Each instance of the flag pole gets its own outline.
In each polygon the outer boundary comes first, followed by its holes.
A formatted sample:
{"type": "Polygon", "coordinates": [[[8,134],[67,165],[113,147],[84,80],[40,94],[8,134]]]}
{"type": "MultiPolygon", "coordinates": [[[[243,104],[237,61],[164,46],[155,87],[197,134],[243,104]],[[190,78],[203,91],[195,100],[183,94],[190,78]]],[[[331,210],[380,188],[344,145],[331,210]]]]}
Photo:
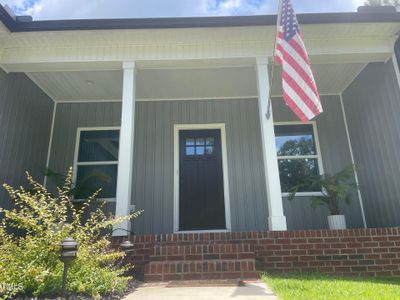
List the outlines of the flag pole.
{"type": "Polygon", "coordinates": [[[273,56],[272,63],[271,74],[269,82],[269,91],[268,104],[266,118],[269,120],[271,116],[271,112],[272,98],[272,86],[274,78],[274,71],[276,62],[275,58],[276,52],[275,54],[277,44],[278,32],[279,34],[281,20],[282,0],[279,0],[278,3],[277,25],[275,36],[273,51],[273,56]]]}

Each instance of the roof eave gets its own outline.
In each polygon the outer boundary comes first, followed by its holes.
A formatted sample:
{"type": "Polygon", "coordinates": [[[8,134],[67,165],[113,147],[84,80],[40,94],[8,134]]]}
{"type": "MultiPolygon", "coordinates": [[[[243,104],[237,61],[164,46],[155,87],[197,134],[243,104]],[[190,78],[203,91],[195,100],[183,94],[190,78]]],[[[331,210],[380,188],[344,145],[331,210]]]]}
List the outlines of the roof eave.
{"type": "MultiPolygon", "coordinates": [[[[276,15],[239,16],[217,17],[153,18],[133,19],[86,19],[64,20],[35,21],[25,22],[17,21],[12,18],[4,7],[0,5],[0,19],[10,32],[58,31],[85,30],[102,30],[125,29],[151,29],[174,28],[205,28],[228,27],[261,26],[274,26],[278,20],[276,15]]],[[[391,13],[361,13],[352,12],[348,13],[330,13],[308,14],[298,14],[299,23],[304,24],[320,24],[343,23],[369,23],[400,22],[400,13],[395,12],[391,13]]]]}

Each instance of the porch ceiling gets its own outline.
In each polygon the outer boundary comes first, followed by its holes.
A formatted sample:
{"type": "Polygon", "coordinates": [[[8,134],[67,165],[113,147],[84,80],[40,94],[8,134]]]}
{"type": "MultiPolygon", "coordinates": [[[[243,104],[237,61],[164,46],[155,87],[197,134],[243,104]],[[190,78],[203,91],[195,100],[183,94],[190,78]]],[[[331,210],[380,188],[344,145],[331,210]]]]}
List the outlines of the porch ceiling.
{"type": "MultiPolygon", "coordinates": [[[[137,97],[138,101],[155,100],[234,98],[248,98],[257,97],[256,74],[252,65],[228,67],[219,66],[175,68],[168,67],[139,69],[137,73],[137,97]]],[[[122,70],[110,70],[108,71],[79,71],[27,73],[29,77],[53,99],[58,102],[79,101],[119,101],[122,96],[122,70]]],[[[355,63],[353,64],[315,64],[313,67],[320,94],[339,94],[353,81],[365,65],[364,63],[355,63]]],[[[276,67],[274,71],[274,78],[272,88],[272,95],[281,96],[280,68],[276,67]]]]}

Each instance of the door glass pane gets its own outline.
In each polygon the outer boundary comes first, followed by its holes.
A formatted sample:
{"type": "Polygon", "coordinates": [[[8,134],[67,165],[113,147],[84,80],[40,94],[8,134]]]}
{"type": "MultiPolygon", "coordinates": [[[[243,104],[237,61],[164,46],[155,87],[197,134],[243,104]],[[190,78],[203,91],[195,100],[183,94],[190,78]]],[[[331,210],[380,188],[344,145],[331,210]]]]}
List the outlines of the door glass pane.
{"type": "Polygon", "coordinates": [[[213,137],[210,137],[206,138],[206,145],[214,145],[214,138],[213,137]]]}
{"type": "Polygon", "coordinates": [[[187,138],[186,141],[186,146],[194,146],[194,139],[192,138],[187,138]]]}
{"type": "Polygon", "coordinates": [[[310,124],[306,124],[304,125],[277,125],[273,128],[275,128],[276,143],[277,153],[278,156],[287,156],[310,155],[316,155],[315,138],[314,139],[313,126],[310,124]]]}
{"type": "Polygon", "coordinates": [[[205,150],[204,146],[196,146],[196,155],[204,155],[205,151],[205,150]]]}
{"type": "Polygon", "coordinates": [[[98,198],[115,198],[116,194],[117,170],[118,168],[116,164],[114,165],[88,166],[78,166],[77,172],[77,176],[76,185],[78,192],[75,199],[85,199],[91,195],[97,190],[101,187],[102,190],[98,196],[98,198]]]}
{"type": "MultiPolygon", "coordinates": [[[[289,192],[291,188],[304,182],[304,179],[314,176],[319,175],[318,164],[317,159],[278,159],[281,186],[282,192],[289,192]]],[[[313,191],[309,189],[308,190],[303,188],[298,191],[301,192],[319,192],[317,191],[313,191]]]]}
{"type": "Polygon", "coordinates": [[[195,153],[195,147],[193,146],[188,146],[190,147],[186,147],[186,155],[194,155],[195,153]]]}
{"type": "Polygon", "coordinates": [[[94,131],[82,131],[80,135],[80,141],[78,158],[78,162],[84,162],[107,161],[118,161],[119,137],[119,130],[96,130],[94,131]]]}
{"type": "Polygon", "coordinates": [[[206,146],[206,154],[210,155],[213,154],[214,147],[212,146],[206,146]]]}
{"type": "Polygon", "coordinates": [[[204,138],[196,138],[196,145],[202,146],[203,144],[204,146],[204,138]]]}

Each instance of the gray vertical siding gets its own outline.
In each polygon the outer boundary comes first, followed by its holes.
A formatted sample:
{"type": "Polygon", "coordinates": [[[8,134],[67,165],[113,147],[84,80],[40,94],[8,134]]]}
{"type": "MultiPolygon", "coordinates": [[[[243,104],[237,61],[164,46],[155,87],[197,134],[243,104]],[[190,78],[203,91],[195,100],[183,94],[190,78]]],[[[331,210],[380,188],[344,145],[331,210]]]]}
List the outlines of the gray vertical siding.
{"type": "MultiPolygon", "coordinates": [[[[7,74],[0,69],[0,126],[2,133],[0,136],[0,184],[7,183],[13,186],[26,185],[25,171],[29,171],[38,181],[42,181],[45,169],[51,126],[53,107],[53,101],[44,93],[25,75],[20,73],[7,74]]],[[[0,187],[0,206],[9,208],[11,203],[4,189],[0,187]]]]}
{"type": "Polygon", "coordinates": [[[400,174],[400,157],[399,153],[400,143],[400,92],[392,59],[386,63],[372,63],[367,66],[343,94],[343,99],[356,163],[359,169],[359,178],[364,202],[367,221],[369,227],[400,226],[400,186],[399,182],[400,174]]]}
{"type": "Polygon", "coordinates": [[[252,230],[265,230],[267,226],[267,205],[263,182],[264,178],[261,161],[262,156],[257,101],[253,100],[219,100],[215,101],[205,100],[203,101],[176,101],[142,102],[137,103],[133,190],[133,199],[137,209],[144,209],[144,215],[135,221],[135,231],[140,233],[155,232],[169,233],[173,231],[173,124],[226,123],[227,152],[232,226],[233,231],[252,230]]]}
{"type": "MultiPolygon", "coordinates": [[[[173,231],[173,124],[225,123],[226,127],[228,170],[232,227],[233,231],[263,230],[267,229],[267,220],[268,214],[263,172],[261,140],[257,101],[253,99],[217,100],[136,102],[135,144],[132,189],[132,203],[139,209],[144,209],[144,214],[134,222],[135,233],[169,233],[173,231]]],[[[59,172],[65,172],[73,162],[76,134],[78,127],[119,126],[120,122],[121,107],[120,103],[83,103],[81,104],[59,104],[57,108],[50,167],[59,172]]],[[[324,165],[324,169],[329,172],[334,172],[351,163],[340,105],[338,97],[324,97],[323,102],[326,113],[318,118],[317,122],[324,165]]],[[[300,198],[293,202],[284,199],[284,207],[290,229],[327,228],[326,219],[327,212],[323,210],[314,211],[310,208],[308,199],[300,198]]],[[[284,121],[297,120],[281,100],[274,100],[273,105],[275,121],[284,121]]],[[[350,227],[358,227],[362,225],[357,200],[349,207],[344,208],[350,227]]],[[[114,204],[109,204],[108,210],[113,212],[114,204]]]]}
{"type": "MultiPolygon", "coordinates": [[[[113,102],[103,102],[101,103],[65,103],[57,104],[56,111],[56,115],[54,124],[52,145],[49,165],[49,169],[62,174],[66,174],[68,170],[73,164],[77,132],[78,127],[119,127],[121,115],[121,103],[113,102]]],[[[105,208],[106,212],[115,212],[115,203],[109,202],[105,208]]]]}
{"type": "MultiPolygon", "coordinates": [[[[323,96],[321,99],[324,112],[316,118],[316,123],[324,171],[325,173],[332,174],[350,165],[351,161],[350,153],[339,96],[323,96]]],[[[286,197],[283,199],[284,211],[286,216],[289,229],[310,229],[327,228],[327,220],[328,210],[324,208],[319,208],[314,211],[310,206],[310,199],[307,197],[298,197],[293,201],[288,201],[286,197]]],[[[363,227],[362,220],[358,197],[356,191],[352,195],[353,200],[350,206],[342,205],[342,210],[346,217],[348,227],[363,227]]],[[[273,106],[274,120],[277,122],[298,121],[296,117],[284,103],[282,98],[273,99],[273,106]]]]}

